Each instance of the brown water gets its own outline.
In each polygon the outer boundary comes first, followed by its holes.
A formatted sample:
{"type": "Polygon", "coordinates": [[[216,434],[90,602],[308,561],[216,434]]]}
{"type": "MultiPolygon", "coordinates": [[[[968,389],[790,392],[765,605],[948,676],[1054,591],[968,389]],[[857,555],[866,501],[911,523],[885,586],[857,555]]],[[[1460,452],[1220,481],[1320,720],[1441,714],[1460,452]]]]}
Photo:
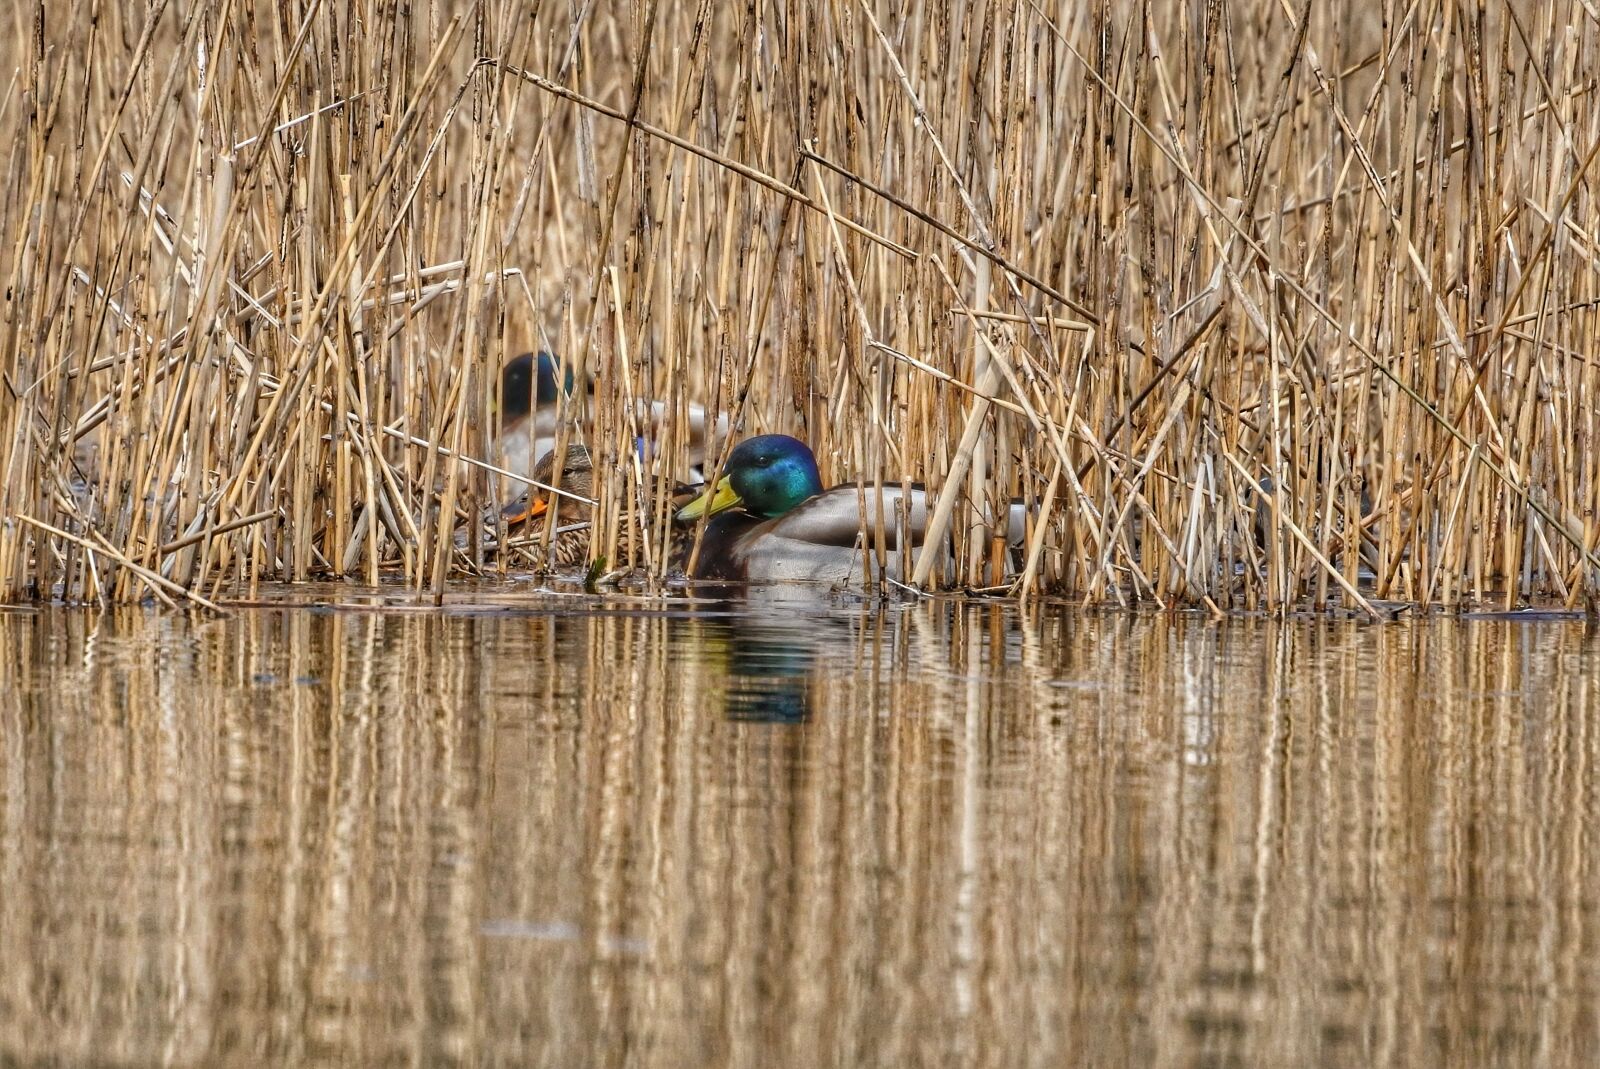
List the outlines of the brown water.
{"type": "Polygon", "coordinates": [[[1600,763],[1600,645],[1581,622],[1449,621],[1392,625],[1080,615],[940,603],[892,609],[778,607],[699,617],[631,604],[578,615],[569,612],[247,610],[227,619],[59,610],[0,613],[0,1065],[1270,1066],[1587,1065],[1600,1047],[1596,765],[1600,763]]]}

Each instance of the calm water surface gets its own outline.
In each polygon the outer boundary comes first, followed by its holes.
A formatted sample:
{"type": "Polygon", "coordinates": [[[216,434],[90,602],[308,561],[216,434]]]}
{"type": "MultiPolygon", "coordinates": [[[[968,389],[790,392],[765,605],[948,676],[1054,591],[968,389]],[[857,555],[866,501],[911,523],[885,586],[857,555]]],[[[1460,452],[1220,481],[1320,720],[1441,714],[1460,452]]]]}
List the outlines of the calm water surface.
{"type": "Polygon", "coordinates": [[[567,611],[255,609],[217,620],[151,612],[0,611],[0,1065],[1260,1066],[1587,1065],[1600,1048],[1596,766],[1600,763],[1600,643],[1583,623],[1467,620],[1387,625],[1072,614],[938,603],[896,608],[779,606],[700,616],[637,604],[576,613],[567,611]]]}

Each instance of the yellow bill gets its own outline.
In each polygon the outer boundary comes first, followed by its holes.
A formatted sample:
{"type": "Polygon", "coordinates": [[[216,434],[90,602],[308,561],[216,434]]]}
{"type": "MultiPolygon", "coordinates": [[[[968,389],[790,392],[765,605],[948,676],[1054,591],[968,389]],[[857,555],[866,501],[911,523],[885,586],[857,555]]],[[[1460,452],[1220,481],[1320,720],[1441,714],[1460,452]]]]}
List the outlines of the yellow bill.
{"type": "Polygon", "coordinates": [[[725,476],[712,488],[678,511],[677,520],[685,522],[697,519],[703,516],[712,516],[739,505],[743,500],[732,488],[730,478],[725,476]]]}

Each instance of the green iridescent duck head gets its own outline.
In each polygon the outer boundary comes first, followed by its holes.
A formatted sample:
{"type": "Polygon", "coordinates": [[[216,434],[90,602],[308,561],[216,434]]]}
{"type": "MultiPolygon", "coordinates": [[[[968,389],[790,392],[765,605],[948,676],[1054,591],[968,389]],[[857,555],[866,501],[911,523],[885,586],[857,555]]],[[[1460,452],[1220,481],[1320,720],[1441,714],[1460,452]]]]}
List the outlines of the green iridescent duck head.
{"type": "Polygon", "coordinates": [[[565,392],[569,397],[574,391],[576,380],[571,365],[563,366],[554,355],[546,351],[524,353],[507,362],[502,371],[500,394],[501,417],[508,423],[524,418],[533,410],[555,405],[560,392],[565,392]]]}
{"type": "Polygon", "coordinates": [[[718,483],[676,514],[680,522],[692,521],[703,515],[710,516],[738,507],[753,516],[769,519],[785,515],[823,490],[814,455],[809,447],[794,437],[773,434],[757,436],[741,442],[731,453],[718,483]]]}

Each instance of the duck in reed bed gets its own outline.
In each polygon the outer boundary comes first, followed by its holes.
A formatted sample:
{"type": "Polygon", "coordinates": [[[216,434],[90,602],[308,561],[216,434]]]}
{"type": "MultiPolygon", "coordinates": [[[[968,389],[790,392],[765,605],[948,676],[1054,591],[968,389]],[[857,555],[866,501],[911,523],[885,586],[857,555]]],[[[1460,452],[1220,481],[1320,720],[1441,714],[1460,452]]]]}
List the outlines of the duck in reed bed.
{"type": "MultiPolygon", "coordinates": [[[[912,547],[921,546],[932,511],[925,490],[886,483],[882,489],[880,510],[872,488],[846,484],[824,490],[812,450],[798,439],[783,435],[764,435],[744,440],[730,453],[722,479],[677,513],[680,524],[709,516],[692,579],[765,582],[823,582],[835,585],[859,585],[865,576],[864,556],[875,552],[880,514],[888,577],[904,581],[899,540],[903,497],[907,514],[904,527],[912,547]]],[[[1019,502],[1012,505],[1008,519],[1008,541],[1018,545],[1024,537],[1025,507],[1019,502]]]]}
{"type": "MultiPolygon", "coordinates": [[[[542,522],[551,512],[551,500],[555,495],[537,485],[530,485],[526,493],[501,511],[508,527],[525,527],[520,536],[541,545],[542,522]]],[[[580,444],[568,443],[560,475],[559,488],[567,493],[593,501],[593,464],[588,450],[580,444]]],[[[549,562],[559,567],[572,568],[587,565],[589,558],[590,531],[586,525],[573,530],[557,530],[550,543],[549,562]]],[[[556,511],[561,527],[588,523],[592,517],[592,505],[564,496],[556,511]]],[[[556,485],[555,453],[552,449],[543,455],[530,474],[531,482],[548,486],[556,485]]]]}
{"type": "MultiPolygon", "coordinates": [[[[703,484],[706,458],[729,434],[730,422],[726,413],[710,418],[703,406],[691,403],[685,406],[686,442],[686,465],[672,473],[675,479],[685,480],[678,485],[703,484]]],[[[672,409],[666,402],[640,400],[636,407],[637,418],[648,433],[635,441],[641,462],[648,468],[656,457],[661,439],[666,437],[665,433],[672,409]]]]}
{"type": "MultiPolygon", "coordinates": [[[[558,485],[555,479],[555,453],[547,452],[529,475],[533,482],[546,486],[557,485],[564,492],[557,508],[559,527],[552,539],[547,563],[559,569],[573,569],[587,566],[591,560],[591,538],[594,491],[594,470],[590,452],[580,444],[569,442],[558,485]],[[569,494],[586,500],[575,500],[569,494]]],[[[552,500],[558,496],[534,484],[521,498],[501,510],[508,529],[517,529],[517,540],[524,545],[542,545],[543,524],[551,513],[552,500]]],[[[630,555],[633,544],[632,532],[625,523],[620,533],[617,556],[625,561],[630,555]]],[[[680,560],[686,552],[682,528],[675,528],[669,555],[680,560]]],[[[700,489],[678,486],[672,496],[674,505],[689,501],[700,489]]]]}
{"type": "MultiPolygon", "coordinates": [[[[564,368],[550,352],[524,353],[507,362],[502,371],[499,398],[501,461],[506,470],[520,474],[529,472],[531,463],[552,449],[558,425],[558,400],[563,393],[570,397],[575,390],[575,376],[570,366],[564,368]]],[[[527,485],[519,483],[511,490],[519,494],[527,485]]]]}
{"type": "MultiPolygon", "coordinates": [[[[564,365],[548,351],[524,353],[507,362],[502,371],[499,396],[501,465],[516,474],[529,473],[531,464],[554,448],[558,424],[558,401],[561,395],[571,398],[576,390],[576,378],[572,365],[564,365]]],[[[640,399],[635,403],[635,418],[644,434],[637,441],[641,458],[647,465],[655,458],[659,443],[667,438],[668,425],[680,410],[684,418],[684,440],[687,450],[686,467],[674,475],[692,482],[703,482],[702,467],[708,448],[728,437],[729,423],[727,415],[709,416],[704,406],[690,403],[679,410],[665,401],[640,399]]],[[[526,490],[526,483],[518,482],[508,489],[512,497],[526,490]]],[[[594,394],[595,382],[586,379],[585,391],[594,394]]]]}

